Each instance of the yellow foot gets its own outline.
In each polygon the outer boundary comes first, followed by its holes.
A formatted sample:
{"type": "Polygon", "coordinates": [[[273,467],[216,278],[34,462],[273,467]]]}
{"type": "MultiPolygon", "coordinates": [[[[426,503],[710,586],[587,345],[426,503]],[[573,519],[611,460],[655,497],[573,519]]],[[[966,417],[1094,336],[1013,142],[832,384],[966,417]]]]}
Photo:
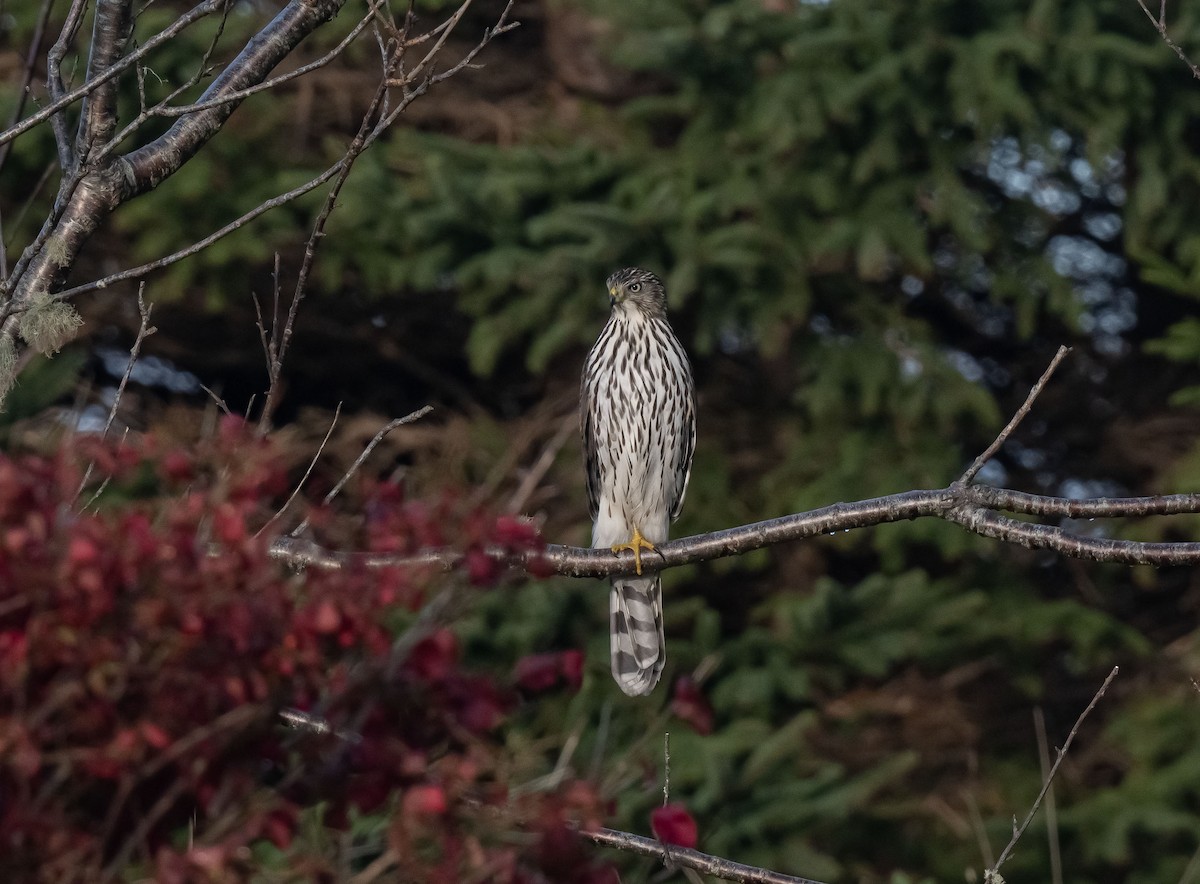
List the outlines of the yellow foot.
{"type": "Polygon", "coordinates": [[[629,550],[634,553],[636,573],[640,576],[642,572],[641,557],[641,551],[644,549],[653,550],[656,548],[654,544],[642,536],[639,530],[635,528],[632,538],[627,543],[615,544],[611,548],[614,553],[629,550]]]}

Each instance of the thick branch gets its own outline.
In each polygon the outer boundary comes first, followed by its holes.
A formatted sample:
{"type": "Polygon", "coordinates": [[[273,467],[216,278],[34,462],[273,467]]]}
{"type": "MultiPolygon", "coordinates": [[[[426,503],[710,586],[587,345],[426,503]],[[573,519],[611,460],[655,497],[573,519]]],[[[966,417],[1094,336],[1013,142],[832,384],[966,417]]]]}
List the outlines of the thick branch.
{"type": "MultiPolygon", "coordinates": [[[[1182,565],[1200,563],[1200,542],[1154,543],[1097,538],[1076,534],[1059,527],[1023,522],[997,515],[992,509],[1006,509],[1069,516],[1101,516],[1200,513],[1200,494],[1150,498],[1075,500],[1038,496],[984,486],[952,486],[939,490],[917,490],[851,503],[839,503],[819,509],[663,543],[643,558],[643,570],[656,570],[740,554],[784,542],[858,528],[930,516],[953,522],[977,534],[1036,549],[1049,549],[1071,557],[1126,564],[1182,565]]],[[[454,550],[429,550],[410,556],[327,551],[304,539],[278,538],[272,545],[272,556],[291,563],[334,569],[353,566],[374,567],[431,565],[452,568],[460,563],[463,554],[454,550]]],[[[498,549],[491,553],[509,566],[573,577],[600,577],[633,573],[633,556],[619,556],[606,549],[592,549],[551,544],[536,553],[510,554],[498,549]]]]}
{"type": "Polygon", "coordinates": [[[660,841],[617,830],[602,828],[595,831],[581,832],[582,836],[602,845],[661,859],[673,866],[691,868],[724,880],[752,884],[822,884],[812,879],[791,876],[713,856],[692,849],[665,845],[660,841]]]}
{"type": "MultiPolygon", "coordinates": [[[[154,187],[176,171],[218,132],[240,102],[230,101],[182,119],[154,142],[86,174],[66,199],[60,219],[37,252],[28,257],[28,263],[12,291],[12,303],[6,309],[18,308],[33,291],[56,291],[84,245],[101,221],[123,202],[154,187]]],[[[202,97],[208,99],[240,91],[266,78],[270,72],[303,38],[335,15],[346,0],[293,0],[251,40],[202,97]]],[[[114,73],[144,51],[145,47],[97,74],[97,82],[91,82],[91,92],[96,92],[114,73]]],[[[219,7],[224,0],[209,0],[184,17],[197,17],[219,7]]],[[[180,26],[178,21],[163,34],[180,26]]],[[[97,108],[97,102],[89,102],[89,108],[97,108]]]]}
{"type": "MultiPolygon", "coordinates": [[[[210,102],[242,91],[266,79],[275,66],[315,29],[333,18],[347,0],[292,0],[271,22],[252,38],[236,59],[227,66],[200,98],[199,102],[210,102]]],[[[130,182],[129,197],[152,189],[176,171],[216,134],[241,101],[233,100],[226,103],[219,103],[183,118],[157,139],[125,156],[130,182]]]]}
{"type": "MultiPolygon", "coordinates": [[[[170,40],[187,27],[218,9],[229,0],[205,0],[200,4],[179,18],[171,25],[142,45],[136,50],[110,66],[106,72],[95,80],[90,80],[68,93],[62,94],[61,78],[57,72],[59,63],[66,50],[66,44],[72,24],[77,24],[79,20],[70,18],[64,28],[63,35],[52,50],[49,59],[49,89],[53,100],[50,104],[13,126],[0,133],[0,145],[9,142],[48,119],[58,117],[65,108],[92,92],[136,63],[154,49],[170,40]]],[[[71,16],[81,15],[85,4],[79,0],[72,7],[71,16]]]]}
{"type": "Polygon", "coordinates": [[[94,145],[105,144],[111,137],[117,126],[117,78],[103,78],[119,60],[132,33],[132,0],[97,0],[86,80],[100,83],[83,101],[76,150],[79,161],[85,162],[94,145]]]}

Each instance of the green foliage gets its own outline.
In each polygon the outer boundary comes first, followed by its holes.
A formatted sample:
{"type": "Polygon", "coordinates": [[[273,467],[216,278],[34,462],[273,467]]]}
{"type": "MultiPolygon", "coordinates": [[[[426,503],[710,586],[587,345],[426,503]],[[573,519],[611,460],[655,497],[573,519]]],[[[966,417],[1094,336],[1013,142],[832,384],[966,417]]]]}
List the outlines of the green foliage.
{"type": "MultiPolygon", "coordinates": [[[[43,356],[36,357],[22,370],[18,383],[8,391],[3,400],[3,410],[0,414],[0,432],[4,432],[17,421],[39,415],[56,402],[72,393],[79,382],[79,376],[87,355],[81,349],[73,346],[53,359],[43,356]]],[[[3,376],[4,348],[0,338],[0,376],[3,376]]]]}
{"type": "MultiPolygon", "coordinates": [[[[530,15],[539,31],[524,44],[500,41],[480,58],[491,66],[471,88],[512,125],[501,145],[428,120],[395,131],[358,161],[321,243],[310,304],[323,295],[322,322],[336,323],[343,303],[367,304],[389,318],[437,312],[440,322],[427,337],[405,332],[394,343],[482,401],[488,414],[463,435],[477,455],[464,474],[502,463],[515,445],[502,418],[571,387],[606,311],[602,280],[616,265],[647,264],[667,279],[673,316],[700,378],[700,441],[683,518],[674,533],[687,534],[914,487],[940,487],[962,474],[1044,367],[1041,354],[1064,340],[1081,347],[1054,384],[1070,382],[1060,418],[1046,400],[1000,457],[1002,481],[1054,492],[1067,480],[1101,475],[1132,493],[1190,489],[1200,482],[1200,449],[1187,414],[1168,407],[1199,404],[1200,325],[1189,308],[1200,290],[1196,124],[1200,93],[1132,2],[632,1],[587,4],[600,36],[583,47],[634,80],[599,98],[566,84],[538,42],[554,15],[530,15]],[[1185,441],[1145,455],[1139,435],[1119,453],[1146,461],[1130,466],[1102,441],[1168,412],[1185,441]],[[490,75],[535,71],[510,121],[490,75]],[[1122,287],[1136,288],[1134,318],[1108,333],[1122,287]],[[1073,370],[1104,379],[1089,387],[1063,377],[1073,370]],[[1162,364],[1131,357],[1148,337],[1146,352],[1162,364]]],[[[1060,787],[1060,831],[1072,881],[1178,881],[1195,848],[1195,699],[1176,687],[1197,670],[1190,607],[1177,573],[1079,567],[983,540],[949,524],[923,519],[680,569],[667,576],[668,677],[697,672],[714,714],[713,732],[690,732],[668,709],[670,686],[641,704],[620,695],[609,679],[602,583],[566,588],[561,581],[488,595],[456,629],[478,668],[505,671],[530,652],[583,648],[588,655],[582,689],[575,695],[525,697],[501,733],[508,756],[548,776],[566,768],[599,782],[616,807],[610,823],[643,832],[650,810],[661,803],[662,731],[672,731],[672,795],[695,810],[704,850],[831,881],[979,880],[976,804],[993,847],[1003,843],[1041,784],[1029,708],[1043,705],[1058,744],[1105,671],[1121,662],[1128,694],[1114,690],[1081,737],[1060,787]]],[[[155,192],[124,206],[112,220],[122,267],[167,254],[316,173],[344,150],[353,116],[333,120],[302,111],[286,92],[251,99],[226,132],[155,192]]],[[[321,193],[269,215],[153,279],[155,294],[233,305],[267,278],[275,251],[292,267],[321,193]]],[[[585,536],[579,464],[564,454],[545,505],[555,541],[585,536]]],[[[47,200],[30,192],[54,150],[48,131],[17,141],[4,169],[5,198],[47,200]]],[[[188,77],[216,22],[197,29],[151,61],[170,85],[188,77]]],[[[1031,831],[1006,872],[1010,880],[1046,880],[1047,848],[1031,831]]],[[[1115,535],[1194,540],[1194,523],[1165,520],[1100,528],[1115,535]]],[[[477,98],[436,89],[420,100],[451,119],[479,117],[477,98]]],[[[1171,10],[1172,33],[1194,54],[1194,10],[1171,10]]],[[[27,239],[36,227],[5,210],[7,233],[27,239]]],[[[225,48],[245,36],[248,20],[231,17],[225,48]]],[[[630,880],[649,879],[654,862],[629,860],[630,880]]],[[[171,12],[150,6],[138,27],[150,28],[171,12]]],[[[0,338],[0,383],[11,338],[0,338]]],[[[316,35],[326,47],[347,25],[316,35]]]]}

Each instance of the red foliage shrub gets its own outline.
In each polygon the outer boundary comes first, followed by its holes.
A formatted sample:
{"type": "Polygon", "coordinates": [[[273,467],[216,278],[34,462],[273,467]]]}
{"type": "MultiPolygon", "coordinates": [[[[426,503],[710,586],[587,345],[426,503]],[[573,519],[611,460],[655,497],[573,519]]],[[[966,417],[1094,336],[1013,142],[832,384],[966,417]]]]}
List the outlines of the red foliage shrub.
{"type": "Polygon", "coordinates": [[[711,705],[696,682],[690,676],[684,675],[678,678],[674,686],[674,690],[670,706],[671,713],[688,724],[699,734],[707,735],[712,732],[714,725],[714,713],[711,705]]]}
{"type": "MultiPolygon", "coordinates": [[[[193,451],[158,451],[153,440],[103,446],[88,438],[55,457],[0,458],[0,851],[6,881],[91,881],[129,866],[160,881],[243,880],[255,873],[248,846],[268,842],[281,851],[279,866],[315,879],[333,875],[332,839],[296,839],[302,815],[343,827],[353,812],[385,812],[387,839],[363,864],[386,854],[411,880],[456,881],[491,868],[490,880],[527,880],[540,874],[583,881],[597,872],[586,856],[563,846],[562,831],[575,820],[599,820],[598,799],[584,784],[568,784],[553,795],[509,797],[496,729],[512,702],[509,691],[486,677],[463,671],[454,635],[443,629],[421,636],[399,668],[390,663],[394,636],[381,625],[421,606],[431,578],[403,568],[291,572],[268,556],[270,536],[256,533],[289,489],[288,477],[270,441],[252,436],[238,419],[225,419],[215,437],[193,451]],[[76,496],[86,462],[110,481],[96,511],[81,511],[76,496]],[[278,716],[284,707],[313,711],[319,727],[288,729],[278,716]],[[531,846],[518,848],[506,834],[516,827],[542,835],[531,846]]],[[[393,485],[372,487],[350,530],[325,508],[313,524],[352,532],[359,548],[401,552],[447,543],[467,552],[462,573],[473,584],[493,583],[500,571],[486,550],[536,548],[537,534],[519,519],[458,512],[454,501],[411,502],[393,485]]],[[[581,661],[558,654],[555,677],[577,687],[581,661]]]]}
{"type": "Polygon", "coordinates": [[[698,832],[695,820],[684,806],[678,803],[672,803],[656,808],[651,814],[651,827],[655,836],[665,843],[694,849],[698,842],[698,832]]]}

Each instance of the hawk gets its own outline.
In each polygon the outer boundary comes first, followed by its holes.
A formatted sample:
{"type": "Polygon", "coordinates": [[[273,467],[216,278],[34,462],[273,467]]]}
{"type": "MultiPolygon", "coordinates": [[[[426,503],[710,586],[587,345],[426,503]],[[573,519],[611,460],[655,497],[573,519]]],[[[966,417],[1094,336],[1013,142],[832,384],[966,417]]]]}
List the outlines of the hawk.
{"type": "Polygon", "coordinates": [[[606,282],[611,304],[611,315],[586,360],[581,383],[581,426],[590,514],[594,522],[592,546],[633,551],[637,576],[612,577],[610,599],[611,665],[614,678],[626,695],[647,695],[659,681],[665,660],[660,574],[642,575],[642,553],[667,540],[670,522],[680,514],[689,478],[696,437],[694,380],[687,355],[667,322],[665,287],[654,273],[629,267],[612,274],[606,282]]]}

